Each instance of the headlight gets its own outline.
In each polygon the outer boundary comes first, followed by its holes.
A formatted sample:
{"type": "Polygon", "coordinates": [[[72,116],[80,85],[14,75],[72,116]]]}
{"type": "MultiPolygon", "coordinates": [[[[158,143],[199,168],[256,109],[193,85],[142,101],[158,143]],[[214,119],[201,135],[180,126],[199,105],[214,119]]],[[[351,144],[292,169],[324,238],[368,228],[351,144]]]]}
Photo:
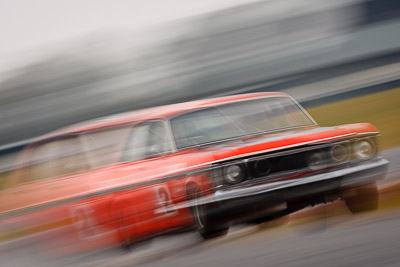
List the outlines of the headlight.
{"type": "Polygon", "coordinates": [[[243,168],[239,165],[230,165],[224,168],[224,180],[229,184],[236,184],[240,182],[244,179],[245,174],[243,168]]]}
{"type": "Polygon", "coordinates": [[[307,163],[308,167],[312,170],[320,170],[324,168],[325,168],[326,164],[327,164],[326,159],[323,153],[321,152],[316,152],[314,153],[310,153],[307,157],[307,163]]]}
{"type": "Polygon", "coordinates": [[[331,150],[331,154],[334,161],[337,162],[343,162],[347,160],[349,155],[348,154],[348,150],[345,145],[337,144],[339,145],[334,145],[331,150]]]}
{"type": "Polygon", "coordinates": [[[357,141],[354,146],[354,150],[355,156],[359,159],[368,159],[373,157],[376,151],[375,146],[370,139],[363,139],[358,141],[357,141]]]}
{"type": "Polygon", "coordinates": [[[264,176],[268,174],[271,170],[271,165],[268,159],[262,159],[257,161],[256,161],[254,165],[255,171],[256,171],[258,175],[264,176]]]}

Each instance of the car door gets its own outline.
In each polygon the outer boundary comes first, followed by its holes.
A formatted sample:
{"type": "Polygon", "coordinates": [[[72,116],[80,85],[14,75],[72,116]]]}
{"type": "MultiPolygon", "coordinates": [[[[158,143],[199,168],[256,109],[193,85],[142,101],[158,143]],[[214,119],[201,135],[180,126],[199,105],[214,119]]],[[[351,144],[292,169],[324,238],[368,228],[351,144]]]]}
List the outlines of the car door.
{"type": "Polygon", "coordinates": [[[131,189],[115,193],[116,206],[120,216],[124,218],[120,224],[123,229],[123,236],[139,238],[146,237],[167,230],[171,225],[171,221],[179,215],[173,207],[174,204],[168,183],[169,175],[171,175],[171,166],[174,160],[172,156],[173,148],[165,126],[165,122],[161,120],[151,120],[135,125],[130,132],[123,152],[121,158],[122,163],[117,166],[114,170],[115,175],[113,179],[114,184],[126,185],[126,187],[131,189]]]}

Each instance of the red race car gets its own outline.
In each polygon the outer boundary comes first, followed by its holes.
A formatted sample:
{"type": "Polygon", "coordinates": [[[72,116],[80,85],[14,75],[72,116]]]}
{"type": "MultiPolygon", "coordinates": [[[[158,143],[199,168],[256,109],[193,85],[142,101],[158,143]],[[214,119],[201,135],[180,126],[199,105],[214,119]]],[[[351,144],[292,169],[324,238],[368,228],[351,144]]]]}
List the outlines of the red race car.
{"type": "Polygon", "coordinates": [[[141,110],[78,124],[46,135],[26,147],[20,154],[15,168],[8,176],[0,192],[0,240],[3,245],[31,239],[55,250],[72,251],[129,243],[177,229],[195,226],[204,239],[226,234],[230,226],[238,223],[267,221],[312,205],[340,199],[344,200],[352,212],[376,209],[378,202],[378,196],[375,180],[384,177],[389,162],[378,156],[379,133],[375,127],[366,123],[327,127],[319,127],[306,111],[288,95],[281,93],[255,93],[202,100],[141,110]]]}

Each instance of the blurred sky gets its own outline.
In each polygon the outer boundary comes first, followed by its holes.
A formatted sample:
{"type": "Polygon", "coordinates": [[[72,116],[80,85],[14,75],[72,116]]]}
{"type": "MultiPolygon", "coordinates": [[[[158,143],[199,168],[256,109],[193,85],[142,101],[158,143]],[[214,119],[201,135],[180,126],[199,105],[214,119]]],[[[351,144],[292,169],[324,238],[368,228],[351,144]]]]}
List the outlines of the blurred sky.
{"type": "Polygon", "coordinates": [[[149,26],[220,9],[249,2],[255,2],[255,0],[134,0],[13,0],[0,0],[0,74],[30,62],[54,50],[62,49],[70,40],[85,36],[118,30],[142,30],[149,26]]]}

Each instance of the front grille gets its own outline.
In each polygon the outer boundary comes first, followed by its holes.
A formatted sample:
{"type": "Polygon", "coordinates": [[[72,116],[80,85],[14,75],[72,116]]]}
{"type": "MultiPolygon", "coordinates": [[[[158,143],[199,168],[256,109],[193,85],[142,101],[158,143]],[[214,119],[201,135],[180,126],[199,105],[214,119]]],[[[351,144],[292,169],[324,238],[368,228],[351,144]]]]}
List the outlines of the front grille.
{"type": "Polygon", "coordinates": [[[310,172],[309,164],[310,164],[309,160],[311,155],[318,155],[321,161],[321,166],[326,166],[329,160],[329,156],[330,146],[326,145],[320,145],[318,146],[305,148],[300,150],[288,151],[279,155],[274,154],[272,155],[259,156],[255,158],[250,158],[247,162],[247,167],[249,174],[248,179],[252,179],[265,178],[275,179],[277,176],[305,172],[310,172]]]}
{"type": "Polygon", "coordinates": [[[242,184],[251,184],[275,180],[298,178],[305,175],[321,171],[330,168],[340,168],[347,164],[357,164],[360,160],[355,157],[354,148],[354,144],[359,140],[370,140],[376,144],[376,139],[373,135],[372,137],[353,138],[348,140],[344,140],[331,143],[308,145],[301,147],[293,148],[278,152],[266,153],[260,154],[248,158],[238,159],[213,166],[213,177],[216,185],[232,187],[234,185],[225,183],[224,171],[228,166],[233,164],[244,167],[245,175],[243,179],[235,185],[239,186],[242,184]]]}

